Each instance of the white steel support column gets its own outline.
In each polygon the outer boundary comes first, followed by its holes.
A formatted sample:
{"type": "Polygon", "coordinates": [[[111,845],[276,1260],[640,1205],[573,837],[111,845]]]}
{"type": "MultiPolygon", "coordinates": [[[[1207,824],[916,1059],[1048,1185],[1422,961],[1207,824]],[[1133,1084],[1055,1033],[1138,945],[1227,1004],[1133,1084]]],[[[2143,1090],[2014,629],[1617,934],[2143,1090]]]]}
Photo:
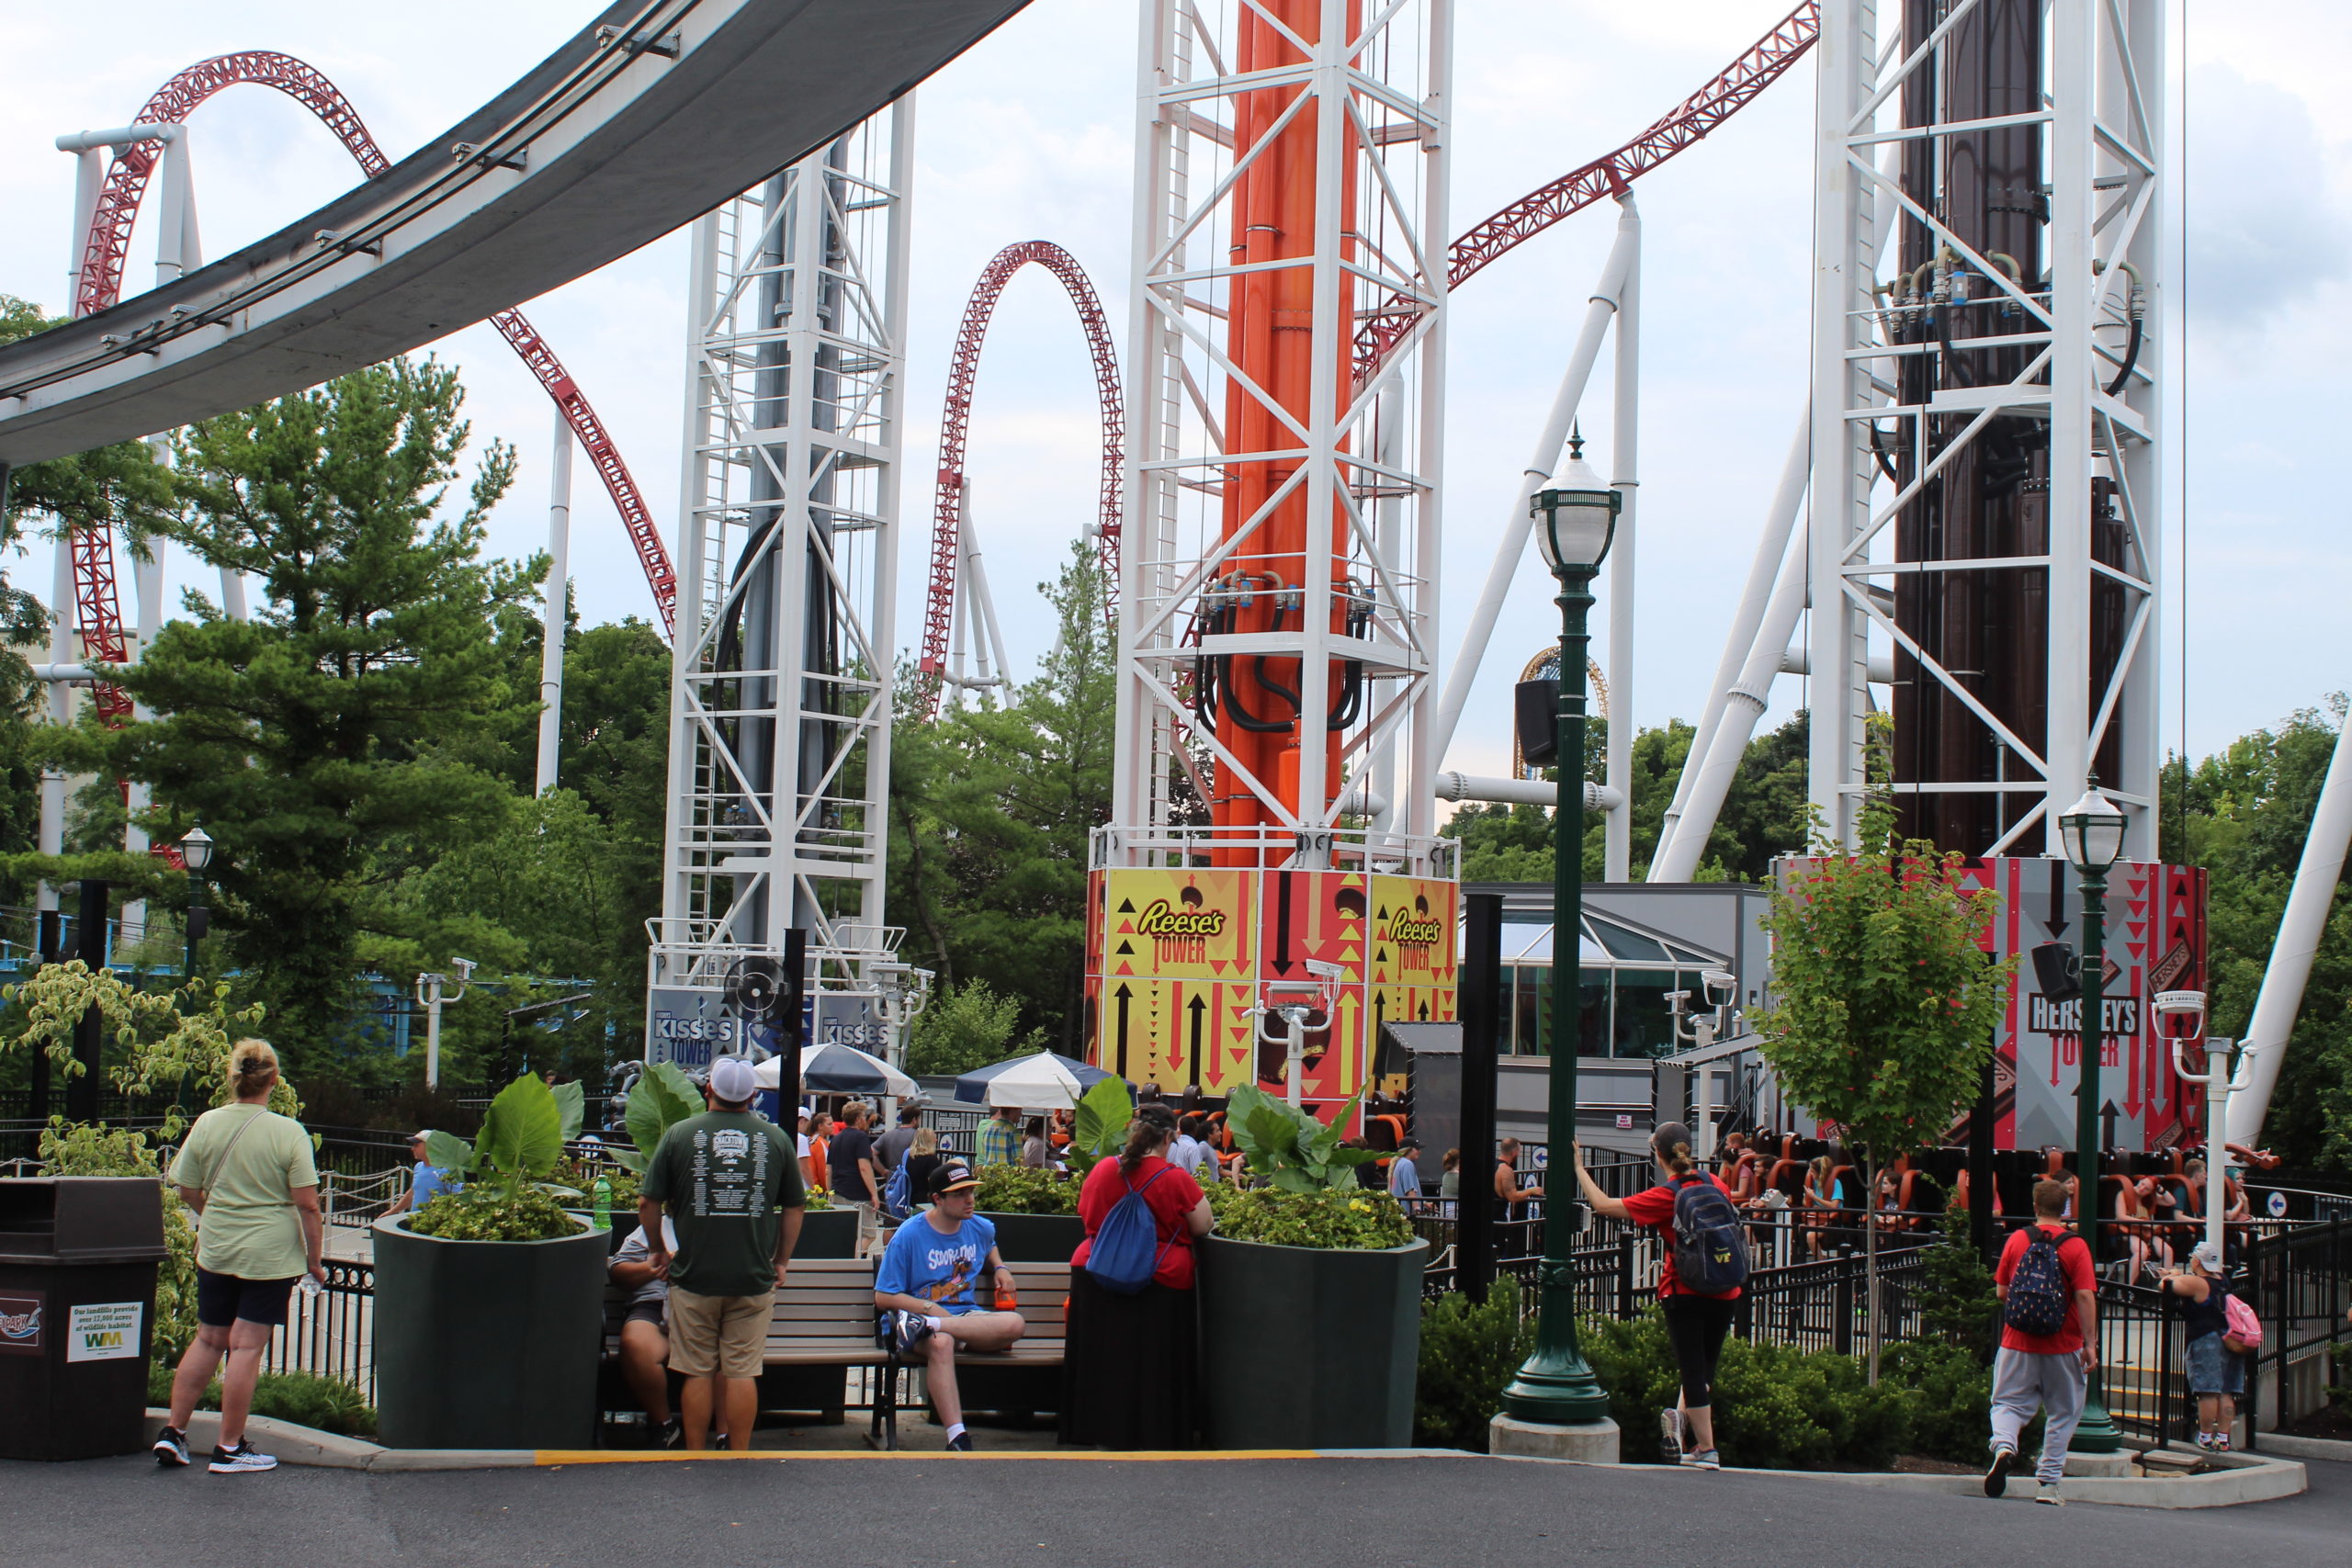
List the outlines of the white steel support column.
{"type": "Polygon", "coordinates": [[[573,434],[560,408],[556,412],[551,445],[548,541],[549,569],[544,590],[542,667],[535,792],[542,795],[558,787],[565,649],[569,606],[569,555],[573,434]]]}
{"type": "MultiPolygon", "coordinates": [[[[1621,199],[1620,231],[1630,253],[1615,322],[1611,484],[1623,499],[1608,564],[1608,705],[1605,783],[1621,803],[1632,800],[1631,753],[1634,729],[1634,679],[1637,543],[1640,220],[1630,190],[1621,199]]],[[[1604,816],[1604,878],[1611,882],[1630,882],[1632,812],[1621,806],[1604,816]]]]}
{"type": "Polygon", "coordinates": [[[1959,54],[1967,28],[1990,27],[1991,0],[1951,0],[1907,37],[1901,9],[1865,0],[1824,0],[1819,41],[1812,497],[1811,794],[1839,840],[1850,842],[1863,777],[1869,660],[1896,653],[1986,734],[1999,759],[1995,777],[1911,780],[1902,787],[1924,794],[1994,793],[2002,798],[1999,836],[1973,853],[2059,852],[2056,816],[2078,795],[2110,740],[2120,760],[2101,784],[2128,812],[2126,859],[2154,859],[2158,743],[2155,716],[2156,570],[2165,502],[2160,463],[2171,266],[2166,248],[2165,0],[2041,0],[2001,26],[2033,39],[2041,108],[1987,119],[1905,119],[1981,63],[1959,54]],[[2016,696],[2047,724],[2012,723],[1971,685],[1981,671],[1951,668],[1896,620],[1894,587],[1909,573],[2037,573],[2047,585],[2046,655],[2038,684],[2016,696]],[[2026,488],[2046,497],[2047,539],[2006,555],[1898,559],[1896,536],[1906,512],[1995,420],[2047,432],[2047,478],[2026,488]],[[2030,126],[2042,138],[2044,276],[2019,276],[1947,225],[1935,190],[1910,191],[1876,160],[1892,144],[1917,152],[1909,177],[1936,180],[1962,139],[2030,126]],[[1909,282],[1872,264],[1876,227],[1917,224],[1938,258],[1909,282]],[[2018,368],[1978,385],[1951,365],[1996,363],[2002,355],[2018,368]]]}
{"type": "Polygon", "coordinates": [[[694,233],[680,611],[673,671],[670,803],[662,918],[653,924],[650,981],[655,987],[716,988],[747,958],[775,958],[789,928],[806,929],[812,988],[870,998],[901,933],[883,925],[905,328],[913,103],[904,98],[826,148],[701,220],[694,233]]]}
{"type": "Polygon", "coordinates": [[[1384,869],[1432,873],[1435,577],[1442,367],[1433,350],[1444,296],[1446,121],[1452,0],[1357,6],[1341,0],[1210,8],[1178,0],[1147,0],[1143,11],[1133,298],[1127,363],[1129,462],[1123,547],[1113,825],[1097,835],[1097,866],[1182,863],[1217,843],[1242,863],[1304,867],[1382,861],[1384,869]],[[1245,290],[1296,288],[1304,268],[1301,321],[1313,345],[1302,392],[1280,398],[1235,358],[1230,323],[1245,290]],[[1205,669],[1220,660],[1295,682],[1294,773],[1266,765],[1269,749],[1197,702],[1205,669]],[[1313,153],[1283,176],[1314,184],[1310,240],[1261,262],[1235,265],[1237,249],[1263,224],[1236,209],[1245,194],[1269,195],[1261,157],[1289,126],[1314,126],[1313,153]],[[1337,830],[1347,802],[1363,802],[1387,755],[1397,758],[1391,817],[1368,833],[1337,830]],[[1243,470],[1285,476],[1256,511],[1227,516],[1227,493],[1243,470]],[[1285,602],[1279,622],[1221,631],[1215,624],[1246,595],[1285,602]],[[1304,498],[1305,548],[1271,545],[1276,513],[1304,498]],[[1279,64],[1244,68],[1243,28],[1281,37],[1279,64]],[[1256,819],[1203,828],[1201,799],[1214,794],[1256,819]],[[1281,585],[1236,586],[1237,565],[1255,560],[1281,585]],[[1244,440],[1244,423],[1272,433],[1244,440]]]}

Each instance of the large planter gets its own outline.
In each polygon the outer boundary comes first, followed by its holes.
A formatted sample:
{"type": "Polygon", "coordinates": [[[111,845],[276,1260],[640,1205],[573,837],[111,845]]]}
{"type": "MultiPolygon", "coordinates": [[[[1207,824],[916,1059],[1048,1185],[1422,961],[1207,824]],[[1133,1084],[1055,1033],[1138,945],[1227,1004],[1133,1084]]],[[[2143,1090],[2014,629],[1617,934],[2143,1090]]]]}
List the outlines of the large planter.
{"type": "Polygon", "coordinates": [[[856,1257],[859,1213],[851,1208],[806,1210],[793,1256],[797,1258],[820,1259],[843,1259],[856,1257]]]}
{"type": "Polygon", "coordinates": [[[1055,1215],[1017,1213],[989,1213],[982,1215],[995,1225],[999,1253],[1007,1263],[1028,1262],[1068,1262],[1085,1236],[1084,1222],[1076,1215],[1055,1215]]]}
{"type": "Polygon", "coordinates": [[[1239,1241],[1211,1235],[1198,1243],[1203,1376],[1210,1446],[1216,1449],[1326,1449],[1408,1447],[1411,1443],[1423,1273],[1430,1246],[1424,1239],[1393,1249],[1364,1251],[1312,1249],[1239,1241]]]}
{"type": "Polygon", "coordinates": [[[409,1449],[578,1449],[594,1442],[609,1233],[590,1230],[572,1236],[526,1242],[455,1241],[414,1235],[394,1218],[374,1224],[373,1336],[379,1440],[388,1447],[409,1449]]]}

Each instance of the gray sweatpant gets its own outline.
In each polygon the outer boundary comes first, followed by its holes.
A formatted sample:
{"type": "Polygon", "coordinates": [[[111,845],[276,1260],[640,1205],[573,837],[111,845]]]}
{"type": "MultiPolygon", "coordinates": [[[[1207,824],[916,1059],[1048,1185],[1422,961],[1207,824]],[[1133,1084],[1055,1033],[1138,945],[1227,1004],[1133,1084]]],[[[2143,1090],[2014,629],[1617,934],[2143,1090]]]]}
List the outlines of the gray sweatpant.
{"type": "Polygon", "coordinates": [[[1994,1445],[2016,1449],[2021,1432],[2039,1407],[2046,1414],[2045,1437],[2036,1472],[2038,1482],[2056,1484],[2063,1477],[2065,1454],[2086,1404],[2087,1376],[2079,1355],[2036,1354],[2003,1348],[1997,1351],[1993,1373],[1991,1420],[1994,1445]]]}

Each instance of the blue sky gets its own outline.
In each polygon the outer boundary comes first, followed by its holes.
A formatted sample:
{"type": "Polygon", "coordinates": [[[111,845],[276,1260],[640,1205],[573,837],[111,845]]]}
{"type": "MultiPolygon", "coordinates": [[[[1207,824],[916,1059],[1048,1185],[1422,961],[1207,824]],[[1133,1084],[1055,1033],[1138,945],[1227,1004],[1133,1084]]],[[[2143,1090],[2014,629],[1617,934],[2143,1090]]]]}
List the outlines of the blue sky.
{"type": "MultiPolygon", "coordinates": [[[[2352,8],[2299,0],[2189,10],[2188,566],[2165,627],[2165,746],[2180,744],[2179,615],[2188,616],[2187,738],[2198,752],[2352,684],[2339,608],[2352,559],[2331,462],[2347,400],[2347,158],[2352,112],[2339,78],[2352,53],[2352,8]]],[[[1812,76],[1807,63],[1703,144],[1641,182],[1645,225],[1643,540],[1634,718],[1695,717],[1804,390],[1812,76]]],[[[115,0],[96,56],[86,17],[25,6],[9,21],[17,58],[46,63],[13,76],[0,116],[0,290],[62,306],[73,169],[51,143],[60,132],[124,123],[164,79],[198,59],[243,47],[289,51],[334,78],[396,159],[493,94],[600,8],[589,0],[416,0],[356,7],[272,0],[115,0]]],[[[1124,322],[1136,34],[1133,6],[1103,0],[1041,0],[921,90],[910,355],[912,393],[899,626],[917,636],[938,410],[954,327],[973,276],[1002,244],[1046,237],[1073,251],[1124,322]]],[[[1459,7],[1453,231],[1619,141],[1697,86],[1784,11],[1777,0],[1685,0],[1672,7],[1577,0],[1487,0],[1459,7]]],[[[970,460],[991,578],[1014,652],[1034,661],[1051,632],[1024,604],[1093,513],[1094,404],[1084,345],[1058,287],[1032,268],[1000,305],[980,373],[970,460]]],[[[1453,644],[1611,233],[1608,211],[1564,224],[1484,273],[1456,297],[1451,334],[1443,643],[1453,644]]],[[[669,530],[677,495],[685,249],[673,235],[527,306],[610,425],[669,530]]],[[[197,190],[207,254],[218,254],[273,230],[354,181],[347,154],[289,100],[250,86],[218,96],[196,117],[197,190]]],[[[543,540],[550,412],[535,384],[486,326],[437,345],[464,370],[476,432],[517,445],[524,471],[493,521],[493,548],[521,555],[543,540]]],[[[1511,599],[1449,765],[1500,773],[1509,761],[1508,682],[1552,627],[1548,592],[1528,571],[1511,599]]],[[[650,614],[650,599],[602,491],[576,491],[573,574],[586,620],[650,614]]],[[[8,570],[28,585],[47,582],[46,547],[8,570]]],[[[131,278],[150,277],[153,242],[141,231],[131,278]]],[[[1802,700],[1799,682],[1782,678],[1780,711],[1802,700]]]]}

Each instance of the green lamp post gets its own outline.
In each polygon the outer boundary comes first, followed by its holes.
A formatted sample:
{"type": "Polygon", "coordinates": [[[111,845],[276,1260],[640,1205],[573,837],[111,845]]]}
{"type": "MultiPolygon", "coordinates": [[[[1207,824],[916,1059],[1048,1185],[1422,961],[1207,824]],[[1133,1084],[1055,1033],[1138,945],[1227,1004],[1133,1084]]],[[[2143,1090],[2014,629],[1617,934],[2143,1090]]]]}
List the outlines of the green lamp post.
{"type": "MultiPolygon", "coordinates": [[[[2083,906],[2080,956],[2076,1223],[2079,1233],[2097,1258],[2101,1140],[2101,1059],[2103,1052],[2104,925],[2107,876],[2121,852],[2125,821],[2122,811],[2098,792],[2095,773],[2084,796],[2059,818],[2064,853],[2077,874],[2083,906]]],[[[2071,1451],[2109,1455],[2120,1451],[2123,1438],[2104,1402],[2102,1371],[2095,1367],[2088,1379],[2084,1413],[2070,1443],[2071,1451]]]]}
{"type": "Polygon", "coordinates": [[[211,862],[216,842],[203,830],[199,818],[179,843],[182,859],[190,878],[186,922],[185,983],[193,984],[198,977],[199,944],[209,926],[209,909],[206,899],[205,874],[211,862]]]}
{"type": "Polygon", "coordinates": [[[1504,1392],[1505,1413],[1518,1420],[1552,1426],[1585,1425],[1608,1419],[1610,1404],[1578,1346],[1573,1283],[1574,1197],[1555,1194],[1553,1176],[1564,1179],[1572,1166],[1570,1145],[1576,1136],[1579,1050],[1582,852],[1584,826],[1588,616],[1595,599],[1590,587],[1612,540],[1622,499],[1582,460],[1580,440],[1573,444],[1562,487],[1540,491],[1530,502],[1543,558],[1557,581],[1563,619],[1556,743],[1554,978],[1551,1004],[1548,1134],[1553,1156],[1547,1175],[1544,1258],[1541,1267],[1538,1337],[1533,1352],[1504,1392]]]}

